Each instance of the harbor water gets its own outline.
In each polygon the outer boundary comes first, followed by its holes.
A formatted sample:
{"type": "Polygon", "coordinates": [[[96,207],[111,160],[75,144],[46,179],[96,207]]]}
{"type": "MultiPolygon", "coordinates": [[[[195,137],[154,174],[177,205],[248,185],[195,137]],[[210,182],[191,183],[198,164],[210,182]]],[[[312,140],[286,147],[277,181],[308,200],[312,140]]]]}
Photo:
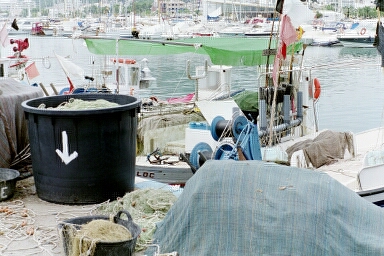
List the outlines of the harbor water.
{"type": "MultiPolygon", "coordinates": [[[[380,67],[381,57],[376,48],[357,48],[308,46],[305,51],[304,65],[310,69],[312,77],[317,77],[321,85],[321,95],[317,105],[319,121],[319,129],[330,129],[340,131],[347,131],[358,132],[384,125],[383,120],[384,92],[384,70],[380,67]]],[[[85,75],[96,78],[93,83],[113,83],[116,79],[110,76],[103,76],[99,74],[100,70],[113,68],[110,57],[91,54],[86,47],[84,40],[58,37],[43,37],[24,35],[18,35],[11,38],[20,39],[29,38],[29,48],[23,52],[27,56],[35,62],[40,75],[30,81],[24,78],[24,83],[41,83],[48,88],[51,83],[60,88],[69,86],[66,75],[55,57],[55,53],[68,59],[85,70],[85,75]]],[[[148,97],[154,95],[160,99],[181,96],[194,91],[195,80],[189,80],[186,71],[186,63],[190,59],[192,76],[196,66],[202,66],[209,57],[201,54],[188,53],[188,54],[145,56],[123,56],[138,61],[146,58],[152,74],[156,79],[148,89],[141,91],[137,98],[148,97]]],[[[232,90],[243,89],[257,90],[259,73],[257,67],[232,67],[232,90]]],[[[1,58],[13,55],[13,44],[1,49],[1,58]]],[[[85,83],[90,81],[74,80],[74,84],[85,83]]]]}

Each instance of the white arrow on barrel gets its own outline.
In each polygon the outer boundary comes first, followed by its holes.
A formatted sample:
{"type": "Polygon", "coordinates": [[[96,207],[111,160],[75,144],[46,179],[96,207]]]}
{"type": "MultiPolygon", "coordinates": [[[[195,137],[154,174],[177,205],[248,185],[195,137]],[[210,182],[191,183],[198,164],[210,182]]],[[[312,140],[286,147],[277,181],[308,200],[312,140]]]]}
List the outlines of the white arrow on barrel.
{"type": "Polygon", "coordinates": [[[68,137],[66,131],[63,131],[62,134],[63,147],[63,151],[61,151],[58,149],[56,149],[56,152],[65,164],[67,165],[78,156],[78,154],[75,150],[72,154],[69,155],[68,148],[69,144],[68,141],[68,137]]]}

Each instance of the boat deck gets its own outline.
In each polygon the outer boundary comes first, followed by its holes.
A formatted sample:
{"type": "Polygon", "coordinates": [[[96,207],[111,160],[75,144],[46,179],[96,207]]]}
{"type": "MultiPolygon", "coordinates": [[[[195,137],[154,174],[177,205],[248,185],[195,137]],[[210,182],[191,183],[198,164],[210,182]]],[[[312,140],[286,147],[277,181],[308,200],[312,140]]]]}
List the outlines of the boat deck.
{"type": "MultiPolygon", "coordinates": [[[[367,163],[366,157],[369,152],[380,152],[384,139],[384,126],[359,133],[353,134],[353,140],[354,154],[347,151],[347,149],[343,159],[338,159],[328,165],[324,165],[315,169],[326,173],[337,180],[341,183],[354,191],[358,192],[361,191],[358,176],[362,169],[369,166],[376,166],[380,170],[381,165],[383,164],[381,155],[369,163],[367,163]]],[[[285,149],[292,145],[294,141],[288,141],[279,145],[280,149],[285,149]]],[[[372,184],[375,183],[370,189],[378,188],[377,185],[381,182],[372,181],[372,184]]],[[[299,140],[312,139],[316,136],[309,136],[303,137],[299,140]]],[[[295,163],[300,167],[301,163],[295,163]]],[[[306,168],[314,168],[309,166],[306,168]]],[[[291,161],[291,165],[294,165],[291,161]]],[[[378,180],[381,177],[377,177],[378,180]]]]}
{"type": "MultiPolygon", "coordinates": [[[[374,163],[365,163],[367,154],[375,151],[380,152],[383,140],[384,130],[383,126],[378,128],[369,130],[360,133],[354,134],[354,138],[355,156],[345,159],[338,160],[338,161],[331,165],[321,167],[320,170],[326,172],[332,177],[338,180],[343,184],[355,191],[360,191],[358,180],[358,176],[362,169],[370,165],[380,166],[382,163],[382,159],[376,159],[374,163]]],[[[379,179],[382,177],[376,177],[379,179]]]]}

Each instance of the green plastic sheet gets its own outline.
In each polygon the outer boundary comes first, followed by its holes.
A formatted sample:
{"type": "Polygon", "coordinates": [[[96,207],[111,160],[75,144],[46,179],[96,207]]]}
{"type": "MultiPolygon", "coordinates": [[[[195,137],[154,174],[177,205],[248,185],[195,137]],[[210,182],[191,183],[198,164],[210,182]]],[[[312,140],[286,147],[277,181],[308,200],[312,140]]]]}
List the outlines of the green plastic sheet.
{"type": "Polygon", "coordinates": [[[257,111],[258,109],[258,92],[250,91],[244,91],[240,93],[239,93],[232,97],[237,104],[241,110],[250,111],[257,111]]]}
{"type": "MultiPolygon", "coordinates": [[[[161,41],[132,39],[84,38],[88,49],[91,53],[99,55],[115,55],[122,56],[145,55],[162,55],[188,53],[192,53],[205,54],[209,55],[212,64],[217,65],[242,66],[255,66],[259,65],[272,64],[274,59],[274,55],[267,56],[264,50],[277,48],[277,40],[274,38],[270,39],[269,37],[252,38],[230,37],[199,37],[180,40],[165,40],[161,41]]],[[[299,52],[302,48],[302,42],[297,42],[288,47],[287,52],[299,52]]]]}

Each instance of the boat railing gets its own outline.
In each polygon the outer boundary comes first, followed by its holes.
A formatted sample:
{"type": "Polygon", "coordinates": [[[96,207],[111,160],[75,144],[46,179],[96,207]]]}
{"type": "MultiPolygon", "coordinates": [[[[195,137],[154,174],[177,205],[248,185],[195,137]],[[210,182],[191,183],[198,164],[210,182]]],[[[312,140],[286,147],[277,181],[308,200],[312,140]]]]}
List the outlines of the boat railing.
{"type": "MultiPolygon", "coordinates": [[[[361,66],[367,67],[370,66],[374,67],[378,67],[382,64],[377,62],[377,63],[373,62],[370,60],[365,61],[365,62],[360,59],[356,59],[352,58],[351,60],[347,61],[332,62],[324,64],[321,64],[309,66],[295,67],[278,71],[279,76],[280,75],[290,73],[294,73],[299,72],[299,75],[303,75],[305,70],[306,71],[308,72],[308,78],[310,81],[313,71],[315,71],[325,69],[327,70],[332,69],[339,69],[342,67],[350,67],[361,68],[361,66]]],[[[269,69],[272,71],[260,73],[257,79],[258,81],[262,81],[267,77],[271,77],[273,73],[272,69],[269,69]]],[[[264,84],[264,82],[260,82],[259,84],[264,84]]]]}
{"type": "Polygon", "coordinates": [[[347,61],[334,62],[325,64],[314,65],[309,67],[303,67],[303,70],[309,70],[311,71],[321,69],[327,69],[325,70],[334,69],[340,69],[340,67],[352,67],[361,68],[363,65],[364,67],[371,66],[379,66],[382,64],[373,62],[371,60],[363,61],[363,63],[360,57],[357,61],[357,59],[352,58],[351,60],[347,61]]]}
{"type": "Polygon", "coordinates": [[[145,108],[141,108],[140,118],[141,117],[142,118],[154,116],[168,115],[170,114],[184,112],[189,112],[187,111],[193,112],[193,110],[195,106],[194,102],[190,102],[186,103],[172,103],[174,104],[160,103],[159,105],[145,108]]]}
{"type": "MultiPolygon", "coordinates": [[[[315,96],[315,81],[316,79],[314,75],[318,70],[343,69],[353,69],[360,70],[363,65],[365,68],[374,67],[378,67],[382,64],[378,62],[357,60],[353,58],[348,61],[335,62],[323,64],[308,66],[296,67],[289,69],[280,70],[278,73],[282,77],[288,74],[293,77],[292,82],[292,86],[298,91],[303,91],[303,106],[312,111],[310,117],[307,110],[307,117],[304,117],[303,122],[293,122],[291,127],[288,122],[281,123],[272,118],[267,122],[273,122],[279,124],[274,131],[278,131],[289,130],[290,128],[302,125],[307,128],[316,132],[318,131],[317,103],[319,95],[315,96]],[[307,118],[311,118],[312,121],[307,123],[307,118]],[[313,128],[309,128],[313,126],[313,128]]],[[[259,91],[262,88],[268,88],[266,81],[266,79],[272,80],[273,71],[260,73],[258,78],[259,82],[259,91]]],[[[297,119],[297,113],[290,113],[291,121],[297,119]]],[[[262,100],[260,93],[259,94],[259,106],[262,100]]],[[[273,88],[273,84],[271,81],[269,87],[273,88]]],[[[285,84],[279,83],[279,88],[285,84]]]]}

